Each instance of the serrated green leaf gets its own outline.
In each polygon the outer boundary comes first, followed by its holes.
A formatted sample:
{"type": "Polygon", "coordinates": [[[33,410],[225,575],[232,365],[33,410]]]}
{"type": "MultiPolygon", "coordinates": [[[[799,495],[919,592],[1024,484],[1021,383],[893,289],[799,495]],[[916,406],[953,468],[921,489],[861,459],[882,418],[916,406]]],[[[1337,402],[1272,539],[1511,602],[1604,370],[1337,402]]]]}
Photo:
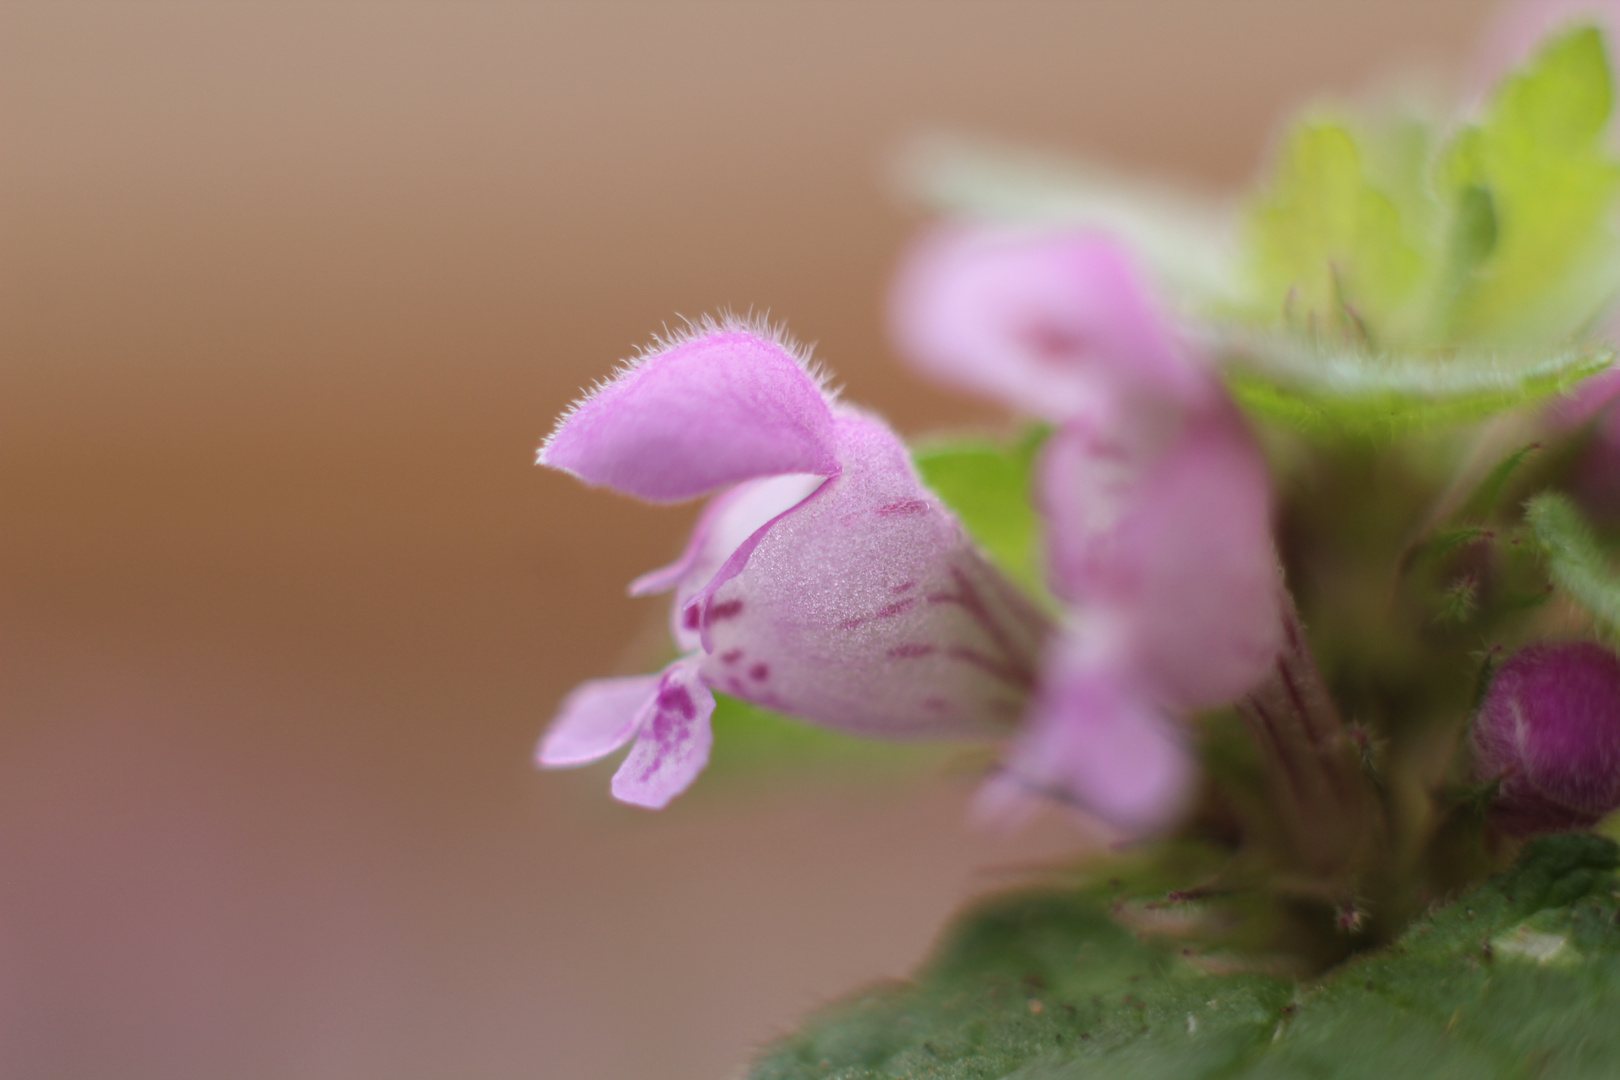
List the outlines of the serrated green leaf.
{"type": "Polygon", "coordinates": [[[1605,138],[1612,107],[1611,73],[1600,33],[1587,26],[1553,39],[1521,70],[1507,77],[1494,93],[1482,121],[1458,134],[1440,163],[1440,185],[1455,203],[1458,226],[1454,254],[1462,262],[1445,336],[1462,340],[1522,341],[1567,334],[1592,317],[1620,285],[1620,267],[1611,222],[1620,192],[1620,166],[1605,138]]]}
{"type": "Polygon", "coordinates": [[[1429,267],[1421,242],[1388,193],[1373,184],[1364,167],[1364,155],[1350,127],[1338,121],[1313,119],[1300,122],[1284,140],[1270,187],[1248,217],[1248,247],[1257,313],[1264,322],[1277,322],[1301,333],[1346,333],[1381,342],[1407,320],[1406,309],[1418,299],[1429,267]]]}
{"type": "Polygon", "coordinates": [[[1611,635],[1620,634],[1620,577],[1579,510],[1566,496],[1556,493],[1543,493],[1530,500],[1526,508],[1526,520],[1544,556],[1553,582],[1589,611],[1611,635]]]}
{"type": "Polygon", "coordinates": [[[1534,841],[1513,869],[1412,925],[1394,945],[1349,961],[1310,985],[1263,973],[1211,973],[1215,958],[1127,934],[1091,893],[1044,891],[1001,898],[964,917],[912,984],[873,991],[825,1011],[799,1033],[769,1046],[752,1067],[751,1080],[1161,1080],[1253,1080],[1306,1077],[1316,1080],[1427,1080],[1433,1076],[1491,1080],[1571,1080],[1612,1076],[1620,1050],[1620,910],[1613,876],[1620,852],[1607,838],[1575,834],[1534,841]]]}
{"type": "Polygon", "coordinates": [[[1287,335],[1237,332],[1228,335],[1222,347],[1228,360],[1228,380],[1236,397],[1257,415],[1308,431],[1377,438],[1468,422],[1565,391],[1583,379],[1606,369],[1615,354],[1605,346],[1575,346],[1540,354],[1461,349],[1376,351],[1353,345],[1287,335]]]}
{"type": "Polygon", "coordinates": [[[1017,582],[1034,596],[1044,596],[1038,517],[1031,501],[1032,473],[1037,452],[1050,431],[1043,427],[1034,427],[1015,443],[1005,444],[979,437],[929,442],[914,449],[913,457],[924,483],[941,498],[986,553],[1017,582]]]}

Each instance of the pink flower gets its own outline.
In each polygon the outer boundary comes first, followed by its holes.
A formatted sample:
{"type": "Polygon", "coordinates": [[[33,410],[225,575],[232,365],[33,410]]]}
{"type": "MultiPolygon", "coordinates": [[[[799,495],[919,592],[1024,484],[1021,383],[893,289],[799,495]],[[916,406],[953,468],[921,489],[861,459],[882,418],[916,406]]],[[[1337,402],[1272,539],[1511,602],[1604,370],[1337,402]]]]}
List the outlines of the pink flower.
{"type": "Polygon", "coordinates": [[[1070,608],[1070,625],[1048,650],[1036,701],[1003,772],[985,792],[985,807],[1000,814],[1019,806],[1019,792],[1058,793],[1113,822],[1138,831],[1161,827],[1177,813],[1192,773],[1177,720],[1186,713],[1232,701],[1266,677],[1280,647],[1282,586],[1270,534],[1271,498],[1267,467],[1243,420],[1204,360],[1178,337],[1118,243],[1093,231],[1037,234],[954,227],[925,238],[901,272],[892,313],[895,337],[916,366],[949,382],[999,397],[1018,409],[1060,423],[1038,462],[1036,493],[1046,523],[1049,585],[1070,608]]]}
{"type": "Polygon", "coordinates": [[[540,463],[572,473],[587,482],[653,501],[676,501],[716,492],[680,560],[633,583],[635,594],[675,590],[674,636],[686,653],[657,676],[588,681],[567,697],[538,751],[542,766],[570,766],[599,758],[635,741],[612,784],[616,798],[659,808],[690,784],[708,762],[714,689],[841,730],[886,737],[979,736],[1004,731],[1017,721],[1034,681],[1034,664],[1046,626],[1043,616],[979,554],[955,520],[919,482],[903,444],[880,420],[834,400],[799,355],[755,326],[707,323],[639,358],[567,413],[540,452],[540,463]]]}
{"type": "Polygon", "coordinates": [[[1208,376],[1186,361],[1167,323],[1118,246],[1100,235],[944,226],[920,239],[898,274],[890,305],[892,332],[904,355],[926,374],[957,387],[994,397],[1029,415],[1059,423],[1101,406],[1120,392],[1135,388],[1146,398],[1198,399],[1210,393],[1208,376]]]}

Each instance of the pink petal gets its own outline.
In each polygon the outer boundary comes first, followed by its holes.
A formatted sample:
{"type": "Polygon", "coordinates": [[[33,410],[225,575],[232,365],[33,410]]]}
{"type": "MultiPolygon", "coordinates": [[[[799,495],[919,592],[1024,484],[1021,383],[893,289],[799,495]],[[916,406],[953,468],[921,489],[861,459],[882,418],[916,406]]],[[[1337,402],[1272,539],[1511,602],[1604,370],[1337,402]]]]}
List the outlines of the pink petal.
{"type": "Polygon", "coordinates": [[[995,817],[1018,812],[1031,794],[1043,794],[1069,801],[1106,822],[1133,833],[1156,832],[1172,824],[1184,805],[1195,773],[1177,725],[1151,703],[1128,670],[1117,668],[1108,647],[1098,649],[1088,636],[1075,634],[1061,641],[1054,650],[1026,730],[1007,758],[1003,772],[989,783],[977,802],[980,815],[995,817]]]}
{"type": "Polygon", "coordinates": [[[899,273],[891,305],[891,331],[901,351],[926,373],[963,389],[988,394],[1032,415],[1060,421],[1089,410],[1106,387],[1130,386],[1157,396],[1189,402],[1205,399],[1213,390],[1212,378],[1197,360],[1184,353],[1121,245],[1094,231],[1033,233],[958,226],[941,229],[920,241],[899,273]]]}
{"type": "Polygon", "coordinates": [[[583,764],[604,757],[629,742],[639,728],[644,708],[653,698],[659,682],[657,675],[593,680],[580,684],[561,703],[556,717],[540,744],[536,760],[542,767],[555,768],[583,764]]]}
{"type": "Polygon", "coordinates": [[[1135,665],[1165,705],[1178,710],[1205,708],[1234,699],[1263,677],[1281,644],[1281,584],[1272,538],[1270,484],[1265,462],[1234,409],[1222,407],[1186,417],[1162,447],[1141,436],[1142,427],[1127,409],[1098,424],[1079,422],[1064,427],[1049,442],[1039,467],[1039,495],[1047,519],[1052,590],[1085,613],[1100,608],[1129,626],[1135,665]]]}
{"type": "Polygon", "coordinates": [[[661,809],[694,781],[708,763],[713,738],[710,720],[715,707],[714,695],[700,677],[696,658],[686,658],[673,664],[657,679],[657,687],[639,729],[639,737],[612,781],[612,793],[620,801],[652,809],[661,809]]]}
{"type": "Polygon", "coordinates": [[[838,729],[882,737],[980,734],[1003,729],[1022,713],[1046,620],[980,555],[952,517],[919,482],[905,447],[880,420],[840,407],[837,422],[842,473],[751,537],[688,606],[699,611],[705,636],[704,676],[716,689],[838,729]]]}
{"type": "Polygon", "coordinates": [[[540,451],[540,463],[572,473],[585,482],[656,502],[682,501],[752,478],[792,473],[830,475],[837,471],[831,410],[818,381],[787,347],[744,326],[709,326],[644,356],[592,393],[563,418],[540,451]]]}
{"type": "Polygon", "coordinates": [[[672,632],[681,651],[695,650],[701,641],[694,610],[687,616],[687,602],[703,589],[732,554],[763,526],[804,499],[825,481],[825,477],[810,475],[789,475],[745,482],[713,498],[699,519],[685,553],[676,563],[638,578],[629,588],[632,595],[645,595],[674,588],[676,593],[672,616],[672,632]]]}

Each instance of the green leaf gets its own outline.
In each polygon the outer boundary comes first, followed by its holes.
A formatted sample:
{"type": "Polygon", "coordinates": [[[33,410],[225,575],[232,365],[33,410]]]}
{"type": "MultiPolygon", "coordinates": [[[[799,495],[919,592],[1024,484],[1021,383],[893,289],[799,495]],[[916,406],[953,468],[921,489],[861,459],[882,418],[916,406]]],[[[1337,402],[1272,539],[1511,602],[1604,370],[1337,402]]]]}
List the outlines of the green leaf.
{"type": "Polygon", "coordinates": [[[1586,26],[1553,39],[1521,70],[1508,76],[1497,88],[1480,123],[1460,131],[1441,161],[1438,181],[1455,205],[1456,288],[1446,336],[1463,340],[1521,341],[1568,334],[1594,315],[1620,285],[1620,264],[1610,223],[1620,191],[1620,163],[1611,152],[1606,135],[1612,108],[1611,74],[1600,33],[1586,26]]]}
{"type": "Polygon", "coordinates": [[[913,457],[923,481],[944,501],[991,559],[1034,596],[1044,596],[1038,517],[1031,501],[1032,475],[1036,454],[1050,431],[1044,427],[1033,427],[1011,446],[980,437],[930,442],[914,448],[913,457]]]}
{"type": "Polygon", "coordinates": [[[1257,415],[1307,431],[1377,438],[1468,422],[1567,390],[1583,379],[1606,369],[1615,355],[1607,346],[1573,346],[1538,353],[1459,349],[1386,351],[1289,335],[1237,331],[1227,334],[1221,347],[1227,358],[1229,382],[1236,397],[1257,415]]]}
{"type": "Polygon", "coordinates": [[[1467,1078],[1473,1080],[1570,1080],[1611,1076],[1620,1052],[1620,913],[1614,873],[1620,854],[1612,840],[1577,833],[1530,843],[1515,868],[1415,923],[1390,947],[1350,960],[1314,983],[1300,984],[1275,974],[1232,972],[1230,958],[1131,935],[1113,920],[1101,899],[1087,892],[1037,891],[994,900],[962,919],[912,983],[873,990],[820,1013],[803,1031],[767,1047],[748,1074],[755,1080],[1097,1080],[1253,1080],[1306,1077],[1316,1080],[1467,1078]]]}
{"type": "Polygon", "coordinates": [[[860,738],[791,717],[716,691],[716,708],[711,721],[715,737],[710,762],[703,778],[704,789],[712,789],[717,783],[769,773],[775,776],[787,771],[829,773],[891,779],[898,773],[923,771],[962,751],[960,747],[937,743],[897,742],[860,738]]]}
{"type": "Polygon", "coordinates": [[[1383,342],[1410,318],[1406,310],[1419,299],[1428,265],[1421,241],[1389,195],[1373,183],[1364,167],[1364,155],[1351,128],[1339,121],[1310,119],[1300,122],[1284,141],[1270,187],[1249,215],[1248,244],[1257,315],[1266,323],[1278,322],[1302,334],[1347,334],[1383,342]]]}
{"type": "Polygon", "coordinates": [[[1545,558],[1553,582],[1589,611],[1611,635],[1620,634],[1620,576],[1580,512],[1566,496],[1556,493],[1543,493],[1530,500],[1526,508],[1526,521],[1545,558]]]}

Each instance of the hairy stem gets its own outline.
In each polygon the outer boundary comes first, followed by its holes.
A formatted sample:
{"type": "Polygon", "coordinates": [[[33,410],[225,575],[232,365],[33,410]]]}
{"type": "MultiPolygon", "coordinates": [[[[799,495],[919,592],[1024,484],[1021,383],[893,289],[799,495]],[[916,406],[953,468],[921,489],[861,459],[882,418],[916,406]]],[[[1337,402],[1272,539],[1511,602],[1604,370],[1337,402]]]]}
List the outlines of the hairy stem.
{"type": "Polygon", "coordinates": [[[1381,805],[1361,765],[1359,753],[1329,695],[1307,641],[1298,613],[1289,597],[1284,610],[1285,639],[1269,677],[1237,703],[1237,709],[1263,752],[1290,867],[1335,903],[1349,902],[1354,891],[1356,870],[1377,843],[1382,830],[1381,805]]]}

